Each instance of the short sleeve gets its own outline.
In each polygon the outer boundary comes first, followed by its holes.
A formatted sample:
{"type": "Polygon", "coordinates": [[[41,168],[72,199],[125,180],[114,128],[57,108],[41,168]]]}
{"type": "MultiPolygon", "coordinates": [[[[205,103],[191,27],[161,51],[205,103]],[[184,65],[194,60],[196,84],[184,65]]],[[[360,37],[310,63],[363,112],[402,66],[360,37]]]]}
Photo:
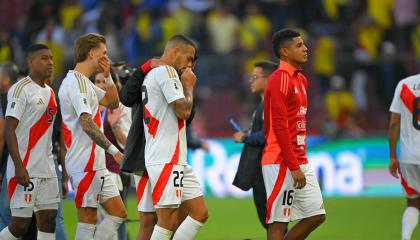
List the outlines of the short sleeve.
{"type": "Polygon", "coordinates": [[[76,89],[73,91],[68,91],[69,97],[71,104],[74,108],[79,118],[82,113],[87,113],[92,115],[92,111],[90,107],[88,102],[89,98],[89,93],[87,92],[82,92],[78,90],[80,89],[76,89]]]}
{"type": "Polygon", "coordinates": [[[168,104],[169,104],[179,99],[184,98],[184,96],[182,84],[175,69],[169,66],[163,66],[165,67],[161,67],[159,72],[157,76],[158,84],[159,85],[168,104]]]}
{"type": "Polygon", "coordinates": [[[15,118],[20,121],[23,114],[24,114],[26,107],[27,99],[26,92],[21,89],[17,91],[16,92],[16,88],[11,88],[8,93],[8,98],[7,96],[8,102],[6,112],[6,117],[11,117],[15,118]]]}
{"type": "Polygon", "coordinates": [[[400,96],[401,91],[402,87],[402,81],[400,81],[397,86],[395,90],[394,96],[390,107],[390,112],[399,113],[401,113],[401,104],[402,104],[400,96]]]}

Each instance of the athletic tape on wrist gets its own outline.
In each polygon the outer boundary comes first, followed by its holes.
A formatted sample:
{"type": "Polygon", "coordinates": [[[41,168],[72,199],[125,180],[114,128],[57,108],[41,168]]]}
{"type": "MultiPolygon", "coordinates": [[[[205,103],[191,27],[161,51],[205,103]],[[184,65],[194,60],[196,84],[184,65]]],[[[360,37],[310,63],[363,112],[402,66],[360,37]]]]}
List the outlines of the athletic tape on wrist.
{"type": "Polygon", "coordinates": [[[107,150],[107,152],[113,156],[119,152],[119,151],[112,143],[107,150]]]}

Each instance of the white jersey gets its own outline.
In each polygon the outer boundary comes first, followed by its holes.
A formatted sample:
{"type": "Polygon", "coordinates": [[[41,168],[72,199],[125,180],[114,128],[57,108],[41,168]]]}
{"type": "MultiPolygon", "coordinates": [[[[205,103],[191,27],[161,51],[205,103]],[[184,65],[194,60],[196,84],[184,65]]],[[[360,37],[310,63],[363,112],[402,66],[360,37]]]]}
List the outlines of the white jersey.
{"type": "Polygon", "coordinates": [[[183,88],[177,73],[174,68],[167,66],[161,66],[151,70],[145,78],[142,88],[142,95],[144,110],[144,117],[143,121],[146,141],[145,148],[145,165],[148,166],[159,164],[171,163],[183,165],[186,165],[186,157],[187,151],[185,125],[185,120],[178,119],[174,109],[170,104],[176,100],[184,98],[183,88]]]}
{"type": "MultiPolygon", "coordinates": [[[[17,138],[19,153],[24,165],[28,172],[30,177],[46,178],[57,177],[52,152],[52,139],[53,123],[57,110],[57,105],[54,92],[49,86],[42,87],[33,81],[30,77],[26,77],[12,86],[8,92],[8,103],[6,113],[6,117],[12,117],[19,120],[15,133],[17,138]]],[[[15,167],[9,154],[7,166],[7,174],[8,178],[12,178],[15,174],[15,167]]]]}
{"type": "Polygon", "coordinates": [[[420,74],[411,76],[404,79],[399,82],[396,88],[394,96],[390,109],[391,112],[401,114],[400,137],[400,157],[399,159],[401,163],[412,164],[420,164],[420,147],[419,149],[420,136],[420,74]]]}
{"type": "Polygon", "coordinates": [[[87,113],[92,115],[93,120],[103,133],[103,127],[101,123],[101,117],[98,109],[100,100],[105,96],[105,92],[101,89],[97,87],[84,75],[76,71],[69,71],[67,75],[64,79],[61,85],[58,93],[62,117],[62,132],[67,150],[65,159],[67,171],[71,174],[83,172],[87,172],[105,169],[105,151],[100,147],[83,131],[81,123],[79,119],[82,113],[87,113]]]}

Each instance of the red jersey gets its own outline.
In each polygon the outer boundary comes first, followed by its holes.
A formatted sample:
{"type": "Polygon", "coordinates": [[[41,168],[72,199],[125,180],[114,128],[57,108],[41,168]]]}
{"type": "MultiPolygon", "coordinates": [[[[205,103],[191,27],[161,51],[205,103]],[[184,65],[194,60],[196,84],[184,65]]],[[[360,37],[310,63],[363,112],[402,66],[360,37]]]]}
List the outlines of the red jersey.
{"type": "Polygon", "coordinates": [[[264,133],[266,140],[266,144],[263,152],[262,165],[285,163],[290,170],[294,170],[298,169],[300,164],[304,164],[308,162],[306,155],[306,126],[307,96],[306,92],[307,86],[307,78],[301,73],[301,69],[298,69],[286,62],[280,61],[279,68],[273,72],[269,79],[264,95],[264,133]]]}

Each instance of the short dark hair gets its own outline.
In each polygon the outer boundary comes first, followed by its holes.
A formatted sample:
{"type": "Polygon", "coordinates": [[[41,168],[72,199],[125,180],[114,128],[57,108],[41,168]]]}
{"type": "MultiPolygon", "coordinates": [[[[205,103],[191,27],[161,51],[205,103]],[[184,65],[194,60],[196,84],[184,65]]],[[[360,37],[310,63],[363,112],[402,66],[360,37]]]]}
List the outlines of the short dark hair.
{"type": "Polygon", "coordinates": [[[19,70],[15,63],[10,62],[6,62],[0,65],[1,73],[1,74],[6,76],[9,77],[10,80],[12,85],[17,82],[19,75],[19,70]]]}
{"type": "Polygon", "coordinates": [[[195,50],[195,54],[197,54],[198,50],[198,46],[196,42],[188,37],[180,34],[179,34],[171,37],[168,42],[178,42],[183,43],[183,44],[192,46],[195,50]]]}
{"type": "Polygon", "coordinates": [[[31,57],[32,54],[40,50],[49,49],[49,47],[44,44],[39,43],[35,43],[35,44],[30,45],[26,50],[27,57],[31,57]]]}
{"type": "Polygon", "coordinates": [[[275,63],[271,61],[259,61],[261,62],[256,62],[254,65],[254,67],[258,67],[262,68],[264,76],[268,76],[278,68],[278,64],[275,63]]]}
{"type": "Polygon", "coordinates": [[[273,34],[272,41],[272,45],[274,53],[276,57],[280,58],[279,48],[284,47],[284,46],[287,41],[291,41],[293,38],[301,36],[300,33],[294,30],[290,29],[282,29],[273,34]]]}
{"type": "Polygon", "coordinates": [[[88,54],[90,50],[100,47],[100,43],[106,44],[106,40],[104,36],[96,33],[88,33],[78,38],[75,42],[74,53],[75,63],[84,62],[87,58],[88,54]]]}

